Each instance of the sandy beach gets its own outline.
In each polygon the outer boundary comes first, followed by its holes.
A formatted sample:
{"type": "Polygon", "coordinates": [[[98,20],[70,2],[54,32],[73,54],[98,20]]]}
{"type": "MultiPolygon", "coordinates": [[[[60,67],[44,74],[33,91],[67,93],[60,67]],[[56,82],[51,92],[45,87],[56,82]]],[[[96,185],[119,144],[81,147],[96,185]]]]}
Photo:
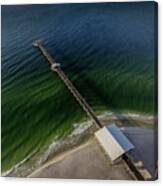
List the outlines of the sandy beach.
{"type": "MultiPolygon", "coordinates": [[[[21,162],[10,169],[10,170],[3,174],[3,176],[8,176],[13,177],[17,176],[20,177],[24,177],[28,176],[37,177],[35,176],[41,177],[45,176],[46,177],[68,177],[71,171],[71,174],[75,174],[73,170],[83,171],[87,170],[86,165],[91,166],[90,172],[94,171],[91,176],[87,176],[82,173],[76,173],[78,178],[82,178],[82,175],[84,175],[84,178],[88,178],[92,176],[93,178],[97,177],[100,179],[111,179],[112,175],[106,175],[106,173],[99,173],[100,169],[95,171],[94,166],[97,166],[96,162],[100,162],[100,165],[103,172],[108,169],[110,173],[110,167],[106,167],[106,162],[110,162],[108,161],[108,157],[103,157],[104,155],[96,141],[94,140],[93,133],[98,129],[95,129],[93,124],[91,120],[89,120],[82,123],[74,123],[74,129],[70,135],[66,139],[55,141],[47,147],[41,151],[39,155],[37,153],[31,157],[27,158],[21,162]],[[60,171],[60,165],[62,170],[64,166],[68,168],[68,175],[62,175],[60,171]],[[71,167],[69,162],[73,161],[71,167]],[[52,170],[53,173],[47,173],[52,170]],[[90,165],[89,159],[92,160],[90,165]],[[98,172],[96,176],[95,172],[98,172]],[[57,173],[55,172],[58,168],[57,173]],[[45,175],[42,173],[45,172],[45,175]]],[[[154,117],[147,115],[143,115],[136,113],[125,113],[121,114],[109,112],[105,112],[98,115],[98,117],[103,125],[107,125],[109,123],[116,123],[120,127],[126,126],[130,126],[134,127],[136,126],[143,127],[151,129],[154,127],[154,117]]]]}
{"type": "Polygon", "coordinates": [[[122,160],[121,160],[113,166],[108,156],[103,151],[98,143],[94,137],[87,142],[84,144],[57,157],[52,160],[39,169],[32,173],[29,177],[57,178],[61,178],[88,179],[113,179],[132,180],[133,178],[127,170],[127,168],[122,160]]]}
{"type": "MultiPolygon", "coordinates": [[[[86,179],[113,179],[111,180],[117,179],[128,180],[135,179],[132,173],[128,169],[124,161],[120,160],[115,164],[113,165],[109,157],[103,150],[100,145],[97,141],[93,135],[88,140],[73,148],[62,153],[55,157],[50,159],[46,162],[40,168],[36,169],[33,173],[28,176],[31,177],[35,177],[58,178],[63,178],[86,179]]],[[[146,167],[148,167],[151,171],[155,165],[151,165],[153,157],[149,154],[153,154],[153,149],[148,147],[153,145],[153,139],[154,135],[152,131],[151,127],[144,127],[149,124],[149,126],[151,121],[151,124],[154,118],[137,115],[132,115],[132,119],[136,120],[138,123],[138,117],[141,125],[136,127],[135,125],[131,126],[122,127],[122,130],[126,130],[126,135],[133,141],[136,146],[140,147],[138,151],[134,149],[134,159],[137,161],[140,157],[143,158],[146,167]],[[149,149],[148,155],[144,155],[144,153],[140,149],[144,149],[147,151],[149,149]],[[144,143],[140,143],[143,139],[144,143]]],[[[106,113],[104,118],[101,116],[104,120],[103,121],[104,123],[106,117],[106,113]]],[[[79,136],[79,129],[77,133],[79,136]]]]}

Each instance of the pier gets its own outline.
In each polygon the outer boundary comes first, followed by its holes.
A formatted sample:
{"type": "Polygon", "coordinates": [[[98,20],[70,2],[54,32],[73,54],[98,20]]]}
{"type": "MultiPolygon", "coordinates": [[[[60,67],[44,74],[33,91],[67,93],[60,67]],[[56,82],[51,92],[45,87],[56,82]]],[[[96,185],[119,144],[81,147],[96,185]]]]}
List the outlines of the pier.
{"type": "MultiPolygon", "coordinates": [[[[63,81],[67,88],[68,88],[79,104],[87,114],[93,121],[96,125],[98,127],[101,129],[103,126],[97,117],[93,110],[83,97],[76,88],[61,68],[60,64],[55,61],[47,51],[42,44],[43,43],[39,40],[37,40],[33,42],[33,46],[39,49],[40,51],[47,61],[49,65],[51,70],[57,74],[63,81]]],[[[137,180],[150,180],[152,179],[151,176],[148,171],[144,168],[140,170],[139,170],[134,161],[127,152],[121,156],[123,161],[127,166],[130,171],[134,176],[137,180]]]]}
{"type": "Polygon", "coordinates": [[[48,62],[49,65],[52,71],[58,74],[58,75],[63,81],[66,86],[70,91],[80,105],[90,118],[92,118],[93,122],[99,127],[101,128],[103,127],[102,125],[96,116],[94,112],[87,102],[86,101],[78,91],[73,84],[69,79],[65,73],[63,71],[60,66],[60,64],[55,62],[55,60],[54,60],[43,46],[40,40],[33,42],[33,46],[39,48],[39,49],[48,62]]]}

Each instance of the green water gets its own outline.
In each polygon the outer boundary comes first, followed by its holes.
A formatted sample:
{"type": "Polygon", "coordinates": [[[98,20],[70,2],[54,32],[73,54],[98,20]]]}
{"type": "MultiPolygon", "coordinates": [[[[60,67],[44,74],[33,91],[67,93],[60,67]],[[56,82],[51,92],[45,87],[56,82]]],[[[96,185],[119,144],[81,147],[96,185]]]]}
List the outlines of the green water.
{"type": "Polygon", "coordinates": [[[44,146],[47,145],[57,136],[58,139],[69,134],[73,129],[73,124],[88,119],[85,113],[80,107],[58,76],[50,71],[47,63],[36,49],[31,46],[34,39],[42,38],[47,49],[57,62],[61,63],[61,67],[84,97],[97,113],[105,111],[146,113],[152,115],[155,111],[155,81],[156,75],[154,69],[155,64],[154,45],[154,3],[134,3],[134,4],[127,3],[121,4],[90,4],[21,6],[2,6],[2,172],[6,171],[29,155],[32,151],[39,150],[44,146]]]}

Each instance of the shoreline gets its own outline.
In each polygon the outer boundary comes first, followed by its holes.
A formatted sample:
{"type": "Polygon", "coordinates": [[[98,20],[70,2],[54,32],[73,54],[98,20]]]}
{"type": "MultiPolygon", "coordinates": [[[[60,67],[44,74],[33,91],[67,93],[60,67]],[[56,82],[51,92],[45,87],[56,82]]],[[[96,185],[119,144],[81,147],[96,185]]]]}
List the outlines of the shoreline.
{"type": "Polygon", "coordinates": [[[32,174],[28,175],[28,178],[49,178],[70,179],[102,179],[104,180],[109,179],[113,180],[118,179],[127,180],[131,180],[135,179],[135,178],[131,172],[127,169],[125,162],[121,159],[114,167],[112,164],[110,159],[94,137],[91,138],[91,139],[79,146],[61,154],[59,156],[55,157],[50,161],[32,173],[32,174]]]}
{"type": "Polygon", "coordinates": [[[37,169],[29,175],[26,177],[32,177],[36,174],[41,171],[45,168],[46,168],[51,165],[59,161],[61,161],[65,158],[66,158],[67,155],[71,155],[73,153],[78,151],[79,150],[83,149],[91,143],[92,139],[90,139],[86,142],[85,142],[81,145],[75,147],[64,152],[63,152],[55,157],[53,158],[49,161],[43,165],[39,168],[37,169]]]}
{"type": "MultiPolygon", "coordinates": [[[[92,131],[96,130],[91,120],[89,120],[82,122],[73,124],[74,128],[74,130],[68,136],[69,141],[68,144],[62,140],[58,140],[51,143],[47,146],[43,154],[37,160],[40,162],[34,163],[38,164],[32,171],[29,175],[25,173],[26,171],[24,167],[23,171],[25,171],[21,173],[28,177],[30,175],[34,172],[41,168],[41,167],[46,166],[47,163],[53,159],[58,156],[63,156],[61,155],[67,152],[69,152],[72,148],[74,149],[78,148],[84,144],[86,143],[83,138],[83,137],[87,131],[86,140],[90,140],[91,139],[90,128],[92,131]],[[58,148],[60,148],[59,146],[63,144],[62,148],[67,145],[67,149],[64,150],[64,147],[62,151],[57,153],[56,151],[56,154],[54,149],[55,149],[57,145],[57,141],[58,142],[58,148]],[[77,138],[79,139],[74,139],[77,138]],[[77,142],[74,141],[76,140],[77,142]],[[73,143],[75,144],[70,144],[73,143]]],[[[133,126],[133,120],[136,120],[136,123],[139,122],[139,126],[144,127],[148,127],[153,128],[154,126],[154,121],[155,117],[151,115],[147,114],[143,114],[131,112],[120,113],[106,112],[106,111],[97,115],[97,116],[103,125],[105,125],[109,122],[116,122],[117,125],[122,126],[124,125],[123,119],[125,122],[126,118],[129,123],[131,119],[131,124],[127,123],[126,125],[133,126]]],[[[10,169],[1,174],[3,175],[1,176],[18,176],[19,172],[19,167],[21,170],[21,165],[23,168],[23,164],[27,164],[28,166],[28,161],[33,158],[33,155],[38,152],[34,152],[30,154],[24,159],[10,169]]]]}

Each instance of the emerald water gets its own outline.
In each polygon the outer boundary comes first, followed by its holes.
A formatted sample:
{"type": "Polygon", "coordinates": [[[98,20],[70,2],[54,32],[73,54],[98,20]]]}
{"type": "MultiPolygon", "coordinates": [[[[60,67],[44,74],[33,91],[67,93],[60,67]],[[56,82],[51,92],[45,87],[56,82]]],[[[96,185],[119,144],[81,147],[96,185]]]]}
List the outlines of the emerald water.
{"type": "Polygon", "coordinates": [[[86,115],[64,85],[57,75],[51,72],[45,60],[36,49],[32,47],[32,42],[37,39],[42,39],[44,45],[49,52],[61,66],[64,71],[96,112],[108,111],[123,112],[127,111],[154,114],[154,63],[155,59],[154,50],[155,45],[154,34],[155,5],[152,1],[142,3],[119,3],[69,4],[47,5],[28,5],[2,6],[2,41],[1,45],[2,53],[2,154],[2,172],[6,171],[26,157],[36,149],[40,149],[57,135],[59,138],[69,133],[73,128],[73,124],[85,119],[86,115]]]}

